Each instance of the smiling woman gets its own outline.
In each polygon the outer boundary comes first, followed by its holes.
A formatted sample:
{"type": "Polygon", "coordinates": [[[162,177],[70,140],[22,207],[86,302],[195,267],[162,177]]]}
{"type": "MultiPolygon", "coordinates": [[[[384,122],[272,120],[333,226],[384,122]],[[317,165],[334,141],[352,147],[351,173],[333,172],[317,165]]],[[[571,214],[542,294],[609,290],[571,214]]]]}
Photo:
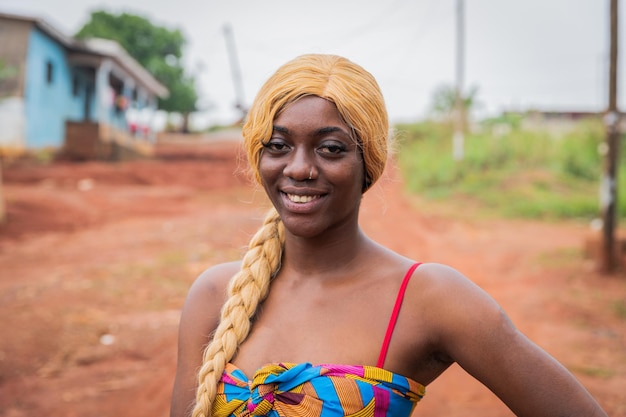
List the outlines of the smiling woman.
{"type": "Polygon", "coordinates": [[[329,55],[304,55],[284,65],[264,84],[251,109],[242,133],[252,170],[274,205],[241,261],[213,266],[201,274],[190,289],[180,322],[178,364],[171,409],[171,417],[232,416],[389,416],[408,417],[425,393],[425,388],[455,362],[494,392],[518,416],[606,416],[597,403],[565,368],[520,333],[493,299],[454,268],[438,264],[417,262],[380,245],[364,234],[358,222],[362,194],[381,176],[387,159],[388,125],[384,102],[376,81],[367,71],[345,58],[329,55]]]}
{"type": "Polygon", "coordinates": [[[299,236],[317,236],[324,230],[328,232],[333,229],[342,234],[342,223],[347,223],[345,227],[352,228],[358,221],[358,205],[364,185],[363,161],[357,140],[352,137],[351,130],[342,119],[336,107],[331,101],[315,96],[305,96],[287,107],[275,120],[272,135],[264,145],[259,164],[259,173],[266,192],[278,212],[287,232],[299,236]]]}

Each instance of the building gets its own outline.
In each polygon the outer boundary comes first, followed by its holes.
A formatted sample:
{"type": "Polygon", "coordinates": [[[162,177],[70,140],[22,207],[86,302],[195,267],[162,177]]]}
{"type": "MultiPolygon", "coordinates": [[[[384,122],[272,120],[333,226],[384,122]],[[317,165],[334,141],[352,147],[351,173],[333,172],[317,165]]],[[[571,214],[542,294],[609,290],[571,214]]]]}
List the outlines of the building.
{"type": "Polygon", "coordinates": [[[58,148],[71,157],[86,159],[107,159],[119,157],[119,152],[150,153],[153,135],[150,129],[150,118],[155,114],[159,97],[166,97],[169,92],[116,42],[102,39],[78,40],[65,35],[43,20],[38,18],[0,13],[0,149],[17,151],[47,148],[58,148]],[[131,120],[130,114],[142,116],[131,120]]]}

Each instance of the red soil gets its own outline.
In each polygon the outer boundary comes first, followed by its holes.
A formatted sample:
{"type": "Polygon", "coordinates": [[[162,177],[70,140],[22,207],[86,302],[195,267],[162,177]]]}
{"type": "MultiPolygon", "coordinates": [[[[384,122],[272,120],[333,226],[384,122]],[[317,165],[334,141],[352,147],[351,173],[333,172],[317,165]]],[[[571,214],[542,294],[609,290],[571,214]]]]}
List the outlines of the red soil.
{"type": "MultiPolygon", "coordinates": [[[[130,162],[108,163],[99,162],[42,164],[4,161],[3,189],[8,212],[7,222],[0,227],[0,387],[0,417],[44,416],[167,417],[175,364],[178,316],[188,287],[198,273],[211,264],[237,258],[268,207],[261,191],[252,187],[238,166],[238,140],[199,139],[158,144],[156,159],[130,162]]],[[[462,271],[492,295],[502,305],[519,328],[576,374],[612,417],[626,417],[626,274],[599,275],[583,251],[589,230],[580,224],[491,219],[486,220],[466,214],[463,207],[440,208],[403,193],[401,176],[391,167],[383,180],[366,194],[362,212],[362,226],[371,237],[414,259],[447,263],[462,271]]],[[[428,394],[417,407],[415,416],[509,416],[513,414],[488,391],[455,365],[428,388],[428,394]]]]}

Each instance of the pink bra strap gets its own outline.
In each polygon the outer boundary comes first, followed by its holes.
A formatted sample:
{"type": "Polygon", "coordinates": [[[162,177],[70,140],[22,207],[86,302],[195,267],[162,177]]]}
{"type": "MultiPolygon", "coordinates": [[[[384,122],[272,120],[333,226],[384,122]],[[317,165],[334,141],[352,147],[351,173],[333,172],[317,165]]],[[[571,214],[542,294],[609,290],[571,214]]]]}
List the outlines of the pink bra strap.
{"type": "Polygon", "coordinates": [[[384,364],[393,332],[395,327],[396,323],[402,304],[407,285],[414,271],[422,263],[415,263],[407,272],[404,278],[398,293],[394,307],[386,333],[380,353],[377,365],[378,368],[382,368],[384,364]]]}

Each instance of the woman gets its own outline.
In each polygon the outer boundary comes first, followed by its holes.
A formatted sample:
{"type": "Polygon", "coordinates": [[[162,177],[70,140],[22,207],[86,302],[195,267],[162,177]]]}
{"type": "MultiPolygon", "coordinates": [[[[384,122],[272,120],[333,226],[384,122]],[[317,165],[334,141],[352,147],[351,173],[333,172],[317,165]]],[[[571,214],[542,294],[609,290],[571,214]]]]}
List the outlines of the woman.
{"type": "Polygon", "coordinates": [[[252,241],[242,261],[210,267],[194,282],[184,306],[180,325],[178,365],[171,409],[172,417],[195,416],[263,415],[280,416],[320,415],[409,416],[428,385],[455,362],[493,391],[516,414],[522,416],[607,416],[596,402],[566,369],[517,331],[500,307],[488,295],[453,268],[438,264],[420,264],[374,242],[360,230],[358,219],[361,197],[382,174],[387,159],[388,123],[383,97],[373,76],[345,58],[326,55],[304,55],[282,66],[263,86],[253,104],[243,130],[245,146],[253,172],[274,206],[252,241]]]}

